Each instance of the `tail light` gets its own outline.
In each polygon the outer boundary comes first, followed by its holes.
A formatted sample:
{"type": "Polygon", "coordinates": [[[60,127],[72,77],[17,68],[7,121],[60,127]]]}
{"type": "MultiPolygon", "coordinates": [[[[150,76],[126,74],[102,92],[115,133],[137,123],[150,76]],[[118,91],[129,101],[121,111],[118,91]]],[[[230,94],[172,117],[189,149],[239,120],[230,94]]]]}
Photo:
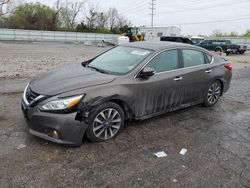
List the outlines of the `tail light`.
{"type": "Polygon", "coordinates": [[[229,62],[228,64],[225,64],[224,67],[231,72],[232,70],[232,66],[229,62]]]}

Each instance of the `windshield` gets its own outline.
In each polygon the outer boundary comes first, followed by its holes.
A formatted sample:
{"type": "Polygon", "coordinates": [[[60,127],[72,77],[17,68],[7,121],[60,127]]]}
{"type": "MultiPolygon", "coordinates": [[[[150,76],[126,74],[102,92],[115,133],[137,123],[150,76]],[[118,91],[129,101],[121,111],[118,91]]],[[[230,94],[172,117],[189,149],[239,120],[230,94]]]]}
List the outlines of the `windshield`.
{"type": "Polygon", "coordinates": [[[119,46],[110,50],[94,59],[88,66],[89,67],[104,73],[119,75],[122,75],[127,73],[134,69],[139,63],[149,55],[152,51],[138,48],[137,48],[119,46]]]}

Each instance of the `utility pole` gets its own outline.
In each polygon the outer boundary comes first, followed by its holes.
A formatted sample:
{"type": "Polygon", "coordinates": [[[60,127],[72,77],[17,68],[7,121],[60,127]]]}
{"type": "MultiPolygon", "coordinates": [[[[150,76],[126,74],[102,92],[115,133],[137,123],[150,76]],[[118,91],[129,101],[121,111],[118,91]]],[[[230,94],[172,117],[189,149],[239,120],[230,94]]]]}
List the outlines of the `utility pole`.
{"type": "Polygon", "coordinates": [[[149,2],[150,7],[149,8],[151,11],[150,16],[151,14],[151,26],[153,29],[154,23],[154,18],[155,12],[154,14],[156,3],[155,4],[156,0],[151,0],[150,4],[149,2]]]}

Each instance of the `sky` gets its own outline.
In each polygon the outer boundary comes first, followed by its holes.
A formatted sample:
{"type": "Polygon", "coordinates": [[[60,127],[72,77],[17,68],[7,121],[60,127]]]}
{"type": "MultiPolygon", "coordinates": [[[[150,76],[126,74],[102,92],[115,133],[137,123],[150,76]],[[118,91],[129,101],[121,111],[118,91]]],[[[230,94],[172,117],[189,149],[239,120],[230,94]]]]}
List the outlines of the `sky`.
{"type": "MultiPolygon", "coordinates": [[[[245,33],[246,29],[250,29],[250,0],[171,0],[155,0],[155,8],[154,25],[155,27],[160,26],[162,27],[167,26],[176,26],[181,28],[181,35],[190,35],[195,36],[200,34],[210,36],[214,30],[218,30],[229,33],[232,31],[240,34],[245,33]]],[[[135,26],[150,26],[151,22],[150,9],[149,10],[151,0],[86,0],[86,8],[91,4],[97,6],[100,11],[108,10],[109,7],[113,7],[117,8],[118,12],[131,22],[135,26]]],[[[23,0],[26,2],[40,2],[53,7],[55,0],[23,0]]],[[[81,0],[70,0],[73,1],[83,1],[81,0]]]]}

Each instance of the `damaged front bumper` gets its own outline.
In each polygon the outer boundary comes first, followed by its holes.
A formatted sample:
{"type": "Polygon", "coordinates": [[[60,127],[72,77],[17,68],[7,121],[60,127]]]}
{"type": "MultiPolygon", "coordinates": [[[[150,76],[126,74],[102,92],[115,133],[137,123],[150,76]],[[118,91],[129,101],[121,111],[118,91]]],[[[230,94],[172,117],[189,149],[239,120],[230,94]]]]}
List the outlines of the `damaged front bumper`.
{"type": "Polygon", "coordinates": [[[27,121],[28,127],[29,125],[29,130],[30,134],[34,135],[43,139],[54,142],[60,144],[65,144],[69,145],[80,146],[82,142],[83,136],[88,126],[87,124],[76,119],[77,112],[66,114],[61,114],[44,112],[40,111],[38,107],[28,107],[23,100],[21,105],[23,113],[27,121]]]}

